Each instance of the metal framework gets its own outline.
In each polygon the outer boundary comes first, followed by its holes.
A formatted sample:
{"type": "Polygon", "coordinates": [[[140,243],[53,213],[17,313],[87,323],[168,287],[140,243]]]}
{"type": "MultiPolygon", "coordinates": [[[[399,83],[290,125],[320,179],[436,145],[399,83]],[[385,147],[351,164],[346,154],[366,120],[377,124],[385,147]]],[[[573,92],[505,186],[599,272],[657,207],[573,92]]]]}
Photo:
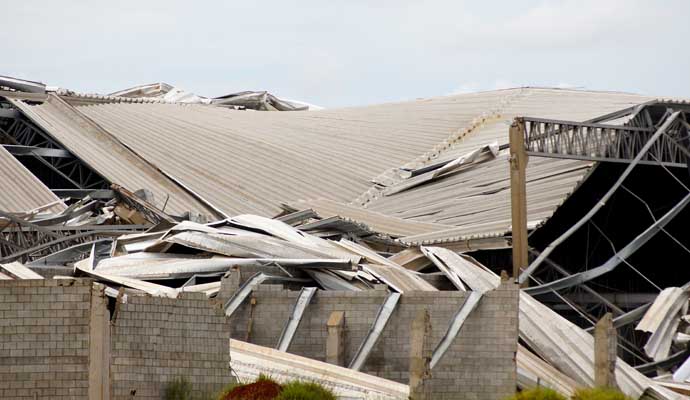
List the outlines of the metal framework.
{"type": "Polygon", "coordinates": [[[648,164],[677,167],[688,167],[690,151],[690,140],[686,113],[690,111],[690,106],[684,103],[650,102],[584,122],[561,121],[536,118],[517,118],[510,128],[511,176],[511,201],[513,220],[513,260],[514,274],[520,283],[526,283],[531,274],[557,245],[561,243],[591,218],[603,205],[637,164],[648,164]],[[531,265],[527,266],[528,250],[525,215],[526,215],[525,171],[528,155],[610,162],[621,162],[630,164],[618,180],[597,205],[567,231],[549,245],[531,265]],[[613,120],[624,121],[621,125],[602,124],[613,120]]]}
{"type": "MultiPolygon", "coordinates": [[[[623,125],[617,125],[588,122],[576,122],[527,117],[519,119],[524,125],[524,146],[528,155],[596,161],[629,163],[638,155],[664,120],[678,108],[685,109],[687,105],[671,103],[649,103],[615,114],[607,119],[627,119],[623,125]]],[[[672,167],[687,167],[690,153],[690,144],[688,136],[688,123],[683,112],[680,119],[666,130],[643,156],[638,163],[643,164],[662,165],[672,167]]]]}
{"type": "MultiPolygon", "coordinates": [[[[7,150],[16,157],[33,157],[52,172],[74,187],[68,188],[56,188],[48,186],[52,189],[74,189],[89,190],[108,189],[109,183],[103,177],[87,165],[38,127],[14,109],[4,107],[0,103],[0,110],[4,111],[0,116],[0,144],[7,150]]],[[[44,176],[36,171],[31,171],[38,177],[44,176]]]]}
{"type": "Polygon", "coordinates": [[[143,231],[151,226],[145,225],[108,225],[63,227],[65,226],[48,227],[25,221],[10,214],[0,212],[0,263],[5,263],[16,261],[28,263],[75,245],[104,238],[116,237],[128,232],[137,231],[143,231]]]}
{"type": "Polygon", "coordinates": [[[599,303],[603,312],[611,310],[619,316],[616,320],[621,329],[619,346],[636,360],[645,363],[646,358],[631,327],[626,325],[642,316],[639,310],[627,313],[586,284],[587,281],[611,270],[620,262],[629,264],[624,260],[658,231],[666,232],[662,226],[675,216],[690,200],[690,194],[686,196],[662,218],[655,222],[605,264],[598,268],[572,274],[560,267],[548,258],[550,253],[576,231],[587,224],[621,185],[636,165],[641,164],[653,165],[666,169],[670,167],[690,168],[690,143],[688,118],[690,113],[690,105],[684,103],[652,101],[583,122],[567,121],[528,117],[516,118],[510,129],[511,175],[511,202],[513,218],[512,242],[514,275],[519,283],[527,285],[530,279],[537,283],[536,287],[525,288],[527,292],[555,297],[591,323],[596,320],[594,303],[599,303]],[[540,252],[535,252],[535,260],[528,266],[527,228],[525,223],[526,207],[526,182],[524,172],[529,156],[575,159],[599,162],[615,162],[628,164],[627,168],[602,198],[583,217],[540,252]],[[532,276],[538,266],[545,263],[551,267],[541,276],[547,278],[545,282],[532,276]],[[589,297],[583,302],[582,293],[587,293],[589,297]]]}

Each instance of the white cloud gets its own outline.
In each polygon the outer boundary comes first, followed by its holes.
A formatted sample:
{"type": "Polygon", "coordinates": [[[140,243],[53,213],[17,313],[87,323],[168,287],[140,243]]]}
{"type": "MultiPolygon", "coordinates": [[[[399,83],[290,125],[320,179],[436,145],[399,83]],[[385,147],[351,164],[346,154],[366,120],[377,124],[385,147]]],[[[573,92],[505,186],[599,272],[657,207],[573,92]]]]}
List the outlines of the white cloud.
{"type": "Polygon", "coordinates": [[[443,94],[452,89],[455,93],[520,86],[555,86],[645,92],[655,95],[688,95],[690,57],[681,39],[690,33],[686,18],[690,13],[690,1],[672,0],[662,3],[639,0],[534,0],[477,2],[466,0],[354,2],[307,1],[297,4],[267,0],[261,3],[208,1],[202,6],[182,0],[60,1],[21,0],[4,4],[7,15],[13,16],[3,21],[0,74],[20,74],[24,77],[79,90],[109,92],[142,82],[165,81],[202,95],[218,95],[246,89],[272,89],[276,94],[327,106],[362,104],[443,94]]]}

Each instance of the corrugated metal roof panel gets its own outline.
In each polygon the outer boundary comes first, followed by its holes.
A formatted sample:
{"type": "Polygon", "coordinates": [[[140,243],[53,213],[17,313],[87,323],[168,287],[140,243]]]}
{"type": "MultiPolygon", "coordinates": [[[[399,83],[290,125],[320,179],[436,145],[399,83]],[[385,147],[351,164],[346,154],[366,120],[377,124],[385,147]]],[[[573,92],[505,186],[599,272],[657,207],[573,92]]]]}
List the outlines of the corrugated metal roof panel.
{"type": "MultiPolygon", "coordinates": [[[[379,198],[366,205],[366,209],[377,213],[412,221],[446,225],[454,227],[443,231],[421,233],[403,238],[404,243],[432,243],[438,240],[453,238],[457,240],[505,233],[510,230],[511,222],[510,193],[510,184],[508,162],[509,156],[504,152],[495,159],[426,184],[389,196],[379,198]]],[[[548,159],[535,157],[530,160],[527,170],[527,199],[528,225],[534,227],[550,216],[575,188],[587,172],[590,163],[580,161],[548,159]]]]}
{"type": "MultiPolygon", "coordinates": [[[[280,204],[319,198],[341,203],[364,205],[368,210],[417,223],[454,227],[437,237],[425,229],[404,232],[423,241],[445,240],[450,237],[502,235],[510,226],[509,173],[505,155],[414,188],[383,198],[371,181],[400,167],[417,168],[442,159],[458,157],[492,141],[507,143],[508,125],[516,115],[535,115],[548,118],[583,120],[624,108],[651,99],[643,96],[620,93],[522,88],[362,107],[309,112],[269,113],[230,110],[200,105],[161,104],[156,103],[87,105],[75,108],[114,137],[110,140],[135,153],[226,214],[250,213],[271,216],[280,212],[280,204]]],[[[528,190],[529,218],[535,226],[549,217],[586,175],[591,163],[533,157],[528,168],[528,190]]],[[[85,134],[77,123],[62,115],[49,101],[42,106],[26,107],[60,128],[76,138],[67,146],[79,148],[108,177],[129,187],[151,187],[157,176],[146,176],[135,168],[140,161],[110,160],[107,154],[88,154],[103,144],[85,134]]],[[[171,202],[172,209],[191,208],[171,202]]],[[[385,229],[409,228],[399,224],[385,229]]]]}
{"type": "Polygon", "coordinates": [[[375,212],[355,206],[336,202],[325,199],[317,199],[319,200],[301,201],[293,202],[288,205],[298,210],[307,209],[312,209],[323,219],[337,216],[346,218],[364,224],[376,232],[381,233],[396,237],[424,234],[455,228],[451,225],[447,225],[419,222],[399,218],[375,212]]]}
{"type": "Polygon", "coordinates": [[[372,179],[387,170],[405,165],[416,159],[427,159],[450,150],[461,152],[476,142],[487,142],[490,137],[507,138],[507,126],[496,125],[494,129],[477,134],[469,129],[485,121],[510,120],[515,112],[582,119],[638,103],[646,98],[636,95],[539,89],[516,89],[436,98],[409,102],[312,112],[262,113],[228,110],[212,107],[170,104],[108,104],[78,107],[79,109],[153,164],[177,178],[193,191],[228,214],[247,212],[272,216],[280,211],[278,205],[283,202],[322,197],[345,203],[367,190],[372,179]]]}
{"type": "Polygon", "coordinates": [[[172,214],[181,214],[189,210],[208,215],[213,214],[210,210],[146,161],[134,153],[112,136],[55,95],[49,95],[46,101],[39,105],[31,105],[20,100],[10,99],[25,115],[78,157],[112,183],[117,183],[133,191],[142,188],[151,190],[160,206],[167,200],[166,211],[172,214]]]}
{"type": "Polygon", "coordinates": [[[84,106],[78,108],[146,159],[179,179],[192,190],[229,214],[246,212],[271,216],[279,212],[281,202],[320,197],[347,203],[369,187],[371,179],[384,170],[402,165],[444,140],[455,135],[479,116],[496,107],[509,92],[490,92],[486,93],[365,107],[311,112],[265,113],[229,110],[213,107],[167,104],[111,104],[84,106]]]}
{"type": "MultiPolygon", "coordinates": [[[[30,210],[60,200],[54,194],[13,156],[0,145],[0,190],[0,211],[9,212],[21,212],[30,210]]],[[[64,204],[58,204],[47,210],[54,212],[60,211],[66,208],[64,204]]]]}
{"type": "MultiPolygon", "coordinates": [[[[510,203],[510,186],[507,150],[494,159],[425,184],[388,196],[382,195],[380,187],[373,187],[358,198],[356,203],[371,211],[413,221],[455,226],[450,230],[414,235],[403,238],[404,242],[411,244],[427,244],[501,235],[509,231],[511,226],[510,203]]],[[[585,120],[652,99],[647,97],[620,93],[575,91],[551,89],[523,89],[520,93],[511,97],[498,112],[500,117],[487,119],[444,148],[407,164],[405,168],[419,168],[443,160],[451,160],[492,142],[507,144],[509,125],[516,116],[538,116],[546,118],[574,120],[585,120]]],[[[563,160],[531,156],[527,169],[528,224],[532,227],[538,226],[551,216],[587,175],[592,163],[573,160],[563,160]]],[[[391,185],[402,178],[389,173],[387,183],[391,185]]]]}

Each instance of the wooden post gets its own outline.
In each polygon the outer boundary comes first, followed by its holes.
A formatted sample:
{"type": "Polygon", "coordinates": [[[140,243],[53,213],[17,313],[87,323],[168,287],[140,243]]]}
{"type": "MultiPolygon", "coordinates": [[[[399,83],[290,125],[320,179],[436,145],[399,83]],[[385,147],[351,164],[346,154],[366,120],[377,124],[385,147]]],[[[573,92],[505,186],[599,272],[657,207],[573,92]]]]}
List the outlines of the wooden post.
{"type": "Polygon", "coordinates": [[[528,266],[527,225],[526,188],[526,169],[528,158],[525,148],[524,137],[524,122],[521,118],[516,118],[511,125],[509,133],[510,149],[511,204],[512,224],[512,247],[513,269],[513,278],[517,280],[521,270],[528,266]]]}
{"type": "Polygon", "coordinates": [[[597,323],[595,327],[595,351],[594,356],[595,378],[595,386],[600,387],[609,387],[616,388],[615,368],[617,357],[617,334],[613,324],[611,313],[606,313],[597,323]]]}
{"type": "Polygon", "coordinates": [[[334,311],[331,314],[327,322],[327,330],[328,334],[326,344],[326,362],[336,365],[344,366],[345,362],[345,342],[344,333],[345,315],[343,311],[334,311]]]}
{"type": "Polygon", "coordinates": [[[429,392],[430,388],[425,383],[431,375],[430,369],[431,351],[430,343],[431,329],[430,315],[426,309],[418,311],[412,323],[410,334],[410,354],[409,375],[410,399],[415,400],[432,399],[429,392]]]}

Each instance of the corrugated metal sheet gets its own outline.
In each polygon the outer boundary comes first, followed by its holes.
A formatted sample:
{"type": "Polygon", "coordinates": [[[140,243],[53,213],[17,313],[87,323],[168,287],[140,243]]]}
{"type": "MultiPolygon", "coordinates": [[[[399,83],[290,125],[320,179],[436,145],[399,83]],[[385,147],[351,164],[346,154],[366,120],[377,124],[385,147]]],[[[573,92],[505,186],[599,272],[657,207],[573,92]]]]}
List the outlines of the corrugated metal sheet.
{"type": "Polygon", "coordinates": [[[246,212],[269,216],[277,214],[281,202],[320,197],[347,203],[371,186],[370,180],[385,170],[403,165],[449,137],[455,136],[479,116],[496,107],[505,96],[504,92],[484,93],[385,105],[312,112],[267,113],[227,110],[214,107],[168,104],[110,104],[86,106],[77,108],[101,125],[150,162],[184,182],[189,188],[229,214],[246,212]]]}
{"type": "MultiPolygon", "coordinates": [[[[23,212],[60,200],[55,195],[13,156],[0,145],[0,211],[9,212],[23,212]]],[[[66,208],[63,204],[57,204],[47,211],[55,212],[60,211],[66,208]]]]}
{"type": "Polygon", "coordinates": [[[230,338],[230,354],[232,370],[244,381],[253,381],[261,374],[270,374],[271,378],[281,382],[295,379],[310,382],[316,382],[332,389],[339,398],[346,399],[378,400],[409,399],[409,386],[400,383],[357,371],[284,352],[236,340],[230,338]]]}
{"type": "MultiPolygon", "coordinates": [[[[492,142],[507,143],[508,125],[515,115],[537,115],[541,117],[583,120],[643,102],[650,98],[631,94],[550,89],[522,88],[363,107],[310,112],[262,113],[193,105],[147,103],[123,103],[80,106],[76,108],[141,157],[226,214],[249,213],[272,216],[280,212],[279,204],[320,198],[365,207],[380,214],[425,224],[438,224],[442,233],[439,237],[421,225],[404,225],[392,220],[387,228],[392,233],[405,234],[411,243],[430,243],[455,237],[502,235],[510,226],[507,156],[503,153],[495,159],[391,196],[383,197],[373,181],[389,182],[399,178],[392,172],[401,167],[416,168],[444,159],[452,159],[492,142]]],[[[528,170],[529,219],[534,226],[549,217],[585,176],[591,164],[587,162],[532,158],[528,170]]],[[[117,182],[131,188],[146,187],[154,178],[132,173],[136,161],[114,163],[99,154],[94,162],[117,182]]],[[[49,105],[26,107],[47,119],[68,125],[71,132],[81,128],[59,114],[65,112],[49,105]]],[[[92,141],[89,145],[69,144],[84,149],[100,146],[92,141]]],[[[370,225],[375,222],[366,218],[352,218],[370,225]]],[[[170,204],[176,210],[181,204],[170,204]]]]}
{"type": "Polygon", "coordinates": [[[210,210],[145,160],[135,154],[110,134],[84,116],[55,95],[50,95],[42,105],[30,105],[20,100],[9,99],[16,106],[31,120],[51,135],[74,154],[110,181],[121,185],[133,191],[142,188],[152,190],[160,207],[168,199],[165,211],[172,214],[181,214],[189,210],[207,215],[213,214],[210,210]]]}
{"type": "MultiPolygon", "coordinates": [[[[374,187],[358,198],[357,204],[371,211],[413,221],[456,226],[450,230],[413,235],[401,239],[408,244],[427,244],[503,235],[510,230],[510,186],[507,150],[494,159],[429,183],[387,196],[383,195],[381,187],[374,187]]],[[[509,98],[501,109],[496,112],[496,117],[487,119],[441,150],[429,153],[404,166],[410,169],[423,167],[444,160],[451,160],[492,142],[508,143],[508,128],[515,116],[538,116],[546,118],[577,120],[585,120],[649,100],[642,96],[619,93],[574,91],[550,89],[522,89],[519,93],[509,98]]],[[[528,224],[532,229],[550,217],[553,213],[577,187],[587,175],[592,163],[580,161],[531,157],[527,170],[528,224]]],[[[403,179],[390,172],[378,178],[390,185],[403,179]]]]}
{"type": "MultiPolygon", "coordinates": [[[[501,235],[510,230],[511,221],[510,206],[510,184],[508,164],[509,155],[504,153],[495,159],[470,169],[406,191],[377,199],[367,205],[367,209],[379,213],[413,221],[454,226],[453,228],[433,233],[417,234],[402,239],[409,243],[432,243],[438,240],[450,238],[456,240],[488,236],[492,234],[501,235]]],[[[550,216],[575,188],[587,172],[590,164],[579,161],[536,158],[530,160],[527,170],[528,226],[534,227],[550,216]]]]}
{"type": "MultiPolygon", "coordinates": [[[[515,89],[374,106],[313,112],[271,113],[242,112],[201,106],[160,104],[108,104],[77,108],[153,164],[177,178],[194,192],[229,214],[244,212],[271,215],[279,213],[279,203],[304,199],[321,198],[347,203],[366,191],[371,180],[388,170],[402,166],[419,166],[441,157],[457,157],[491,141],[507,143],[508,123],[516,114],[580,120],[590,118],[648,100],[641,96],[617,93],[588,92],[546,89],[515,89]]],[[[473,233],[485,223],[487,232],[505,231],[509,227],[508,174],[505,157],[480,165],[481,173],[469,171],[436,182],[437,190],[443,191],[446,198],[439,200],[436,193],[423,186],[426,196],[414,190],[372,202],[367,206],[372,210],[417,221],[469,227],[465,232],[473,233]],[[466,188],[498,180],[489,190],[497,190],[497,196],[485,202],[480,197],[462,196],[466,188]],[[411,207],[417,210],[427,205],[427,213],[400,213],[396,206],[411,207]],[[441,215],[428,210],[429,206],[449,210],[441,215]],[[466,210],[469,205],[482,212],[476,214],[466,210]]],[[[549,217],[587,172],[588,163],[581,162],[533,159],[530,167],[532,182],[528,189],[532,206],[530,220],[537,222],[549,217]],[[550,174],[555,169],[561,172],[560,177],[550,174]]]]}
{"type": "Polygon", "coordinates": [[[320,199],[316,200],[291,202],[289,206],[299,210],[306,209],[311,209],[317,213],[319,217],[324,219],[336,216],[342,217],[356,222],[365,224],[375,232],[384,233],[394,237],[398,237],[423,234],[447,230],[455,227],[454,226],[441,224],[419,222],[383,214],[352,205],[337,202],[325,199],[320,199]]]}

